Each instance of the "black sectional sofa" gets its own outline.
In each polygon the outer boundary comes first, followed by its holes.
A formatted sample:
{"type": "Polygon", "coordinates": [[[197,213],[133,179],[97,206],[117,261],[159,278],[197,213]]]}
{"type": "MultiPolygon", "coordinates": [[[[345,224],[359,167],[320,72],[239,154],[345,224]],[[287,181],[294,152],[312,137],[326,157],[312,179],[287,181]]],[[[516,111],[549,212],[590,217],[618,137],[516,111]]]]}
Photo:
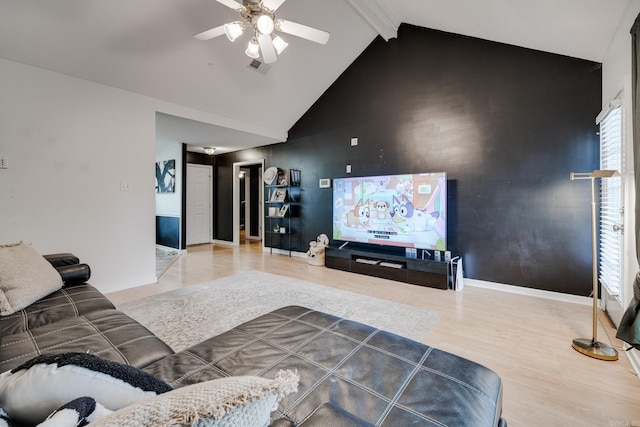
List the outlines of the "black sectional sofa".
{"type": "Polygon", "coordinates": [[[506,421],[501,418],[502,382],[496,373],[469,360],[366,325],[298,306],[285,307],[266,314],[177,353],[147,329],[120,311],[99,291],[82,280],[88,269],[69,253],[45,257],[65,276],[71,278],[63,288],[13,315],[0,317],[0,372],[7,371],[43,353],[88,352],[140,368],[164,380],[175,388],[222,377],[245,375],[272,377],[280,369],[296,370],[300,376],[298,392],[286,396],[272,415],[272,426],[439,426],[506,427],[506,421]]]}

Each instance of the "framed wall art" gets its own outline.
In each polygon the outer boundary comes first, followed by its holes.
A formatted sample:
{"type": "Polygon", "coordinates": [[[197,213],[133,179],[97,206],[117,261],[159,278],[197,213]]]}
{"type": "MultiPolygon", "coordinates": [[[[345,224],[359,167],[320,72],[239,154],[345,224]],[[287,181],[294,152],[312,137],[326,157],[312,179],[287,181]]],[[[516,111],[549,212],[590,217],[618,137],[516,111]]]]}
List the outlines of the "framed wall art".
{"type": "Polygon", "coordinates": [[[157,162],[156,163],[155,174],[156,172],[156,193],[171,193],[175,192],[175,177],[176,173],[175,164],[175,159],[157,162]]]}

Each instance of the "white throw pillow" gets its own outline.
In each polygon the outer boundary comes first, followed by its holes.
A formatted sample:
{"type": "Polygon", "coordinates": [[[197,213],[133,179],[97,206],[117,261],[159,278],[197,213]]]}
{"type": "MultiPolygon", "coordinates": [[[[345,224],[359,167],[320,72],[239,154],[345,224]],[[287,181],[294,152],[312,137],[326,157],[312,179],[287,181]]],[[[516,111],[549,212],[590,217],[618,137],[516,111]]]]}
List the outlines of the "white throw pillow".
{"type": "Polygon", "coordinates": [[[55,291],[59,290],[63,283],[60,275],[51,264],[47,261],[34,249],[23,242],[0,246],[0,316],[10,315],[24,308],[55,291]]]}
{"type": "Polygon", "coordinates": [[[174,426],[213,427],[265,427],[269,424],[271,412],[276,409],[282,397],[298,390],[299,375],[290,371],[280,371],[273,380],[260,377],[247,376],[231,377],[208,381],[183,387],[120,410],[91,423],[91,427],[123,427],[174,426]]]}
{"type": "Polygon", "coordinates": [[[85,353],[65,353],[56,355],[42,355],[12,370],[0,375],[0,407],[4,409],[11,420],[34,425],[43,421],[52,413],[63,405],[79,397],[90,397],[110,410],[116,410],[171,390],[171,386],[154,376],[131,366],[104,359],[94,355],[85,353]]]}

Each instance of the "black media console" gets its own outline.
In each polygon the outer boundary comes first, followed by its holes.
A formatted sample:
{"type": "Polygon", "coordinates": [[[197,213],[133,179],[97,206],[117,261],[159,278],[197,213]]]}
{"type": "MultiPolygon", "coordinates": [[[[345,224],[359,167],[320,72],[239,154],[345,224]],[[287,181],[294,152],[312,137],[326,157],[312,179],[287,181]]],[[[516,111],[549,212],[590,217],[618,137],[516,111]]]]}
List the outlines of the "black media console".
{"type": "Polygon", "coordinates": [[[442,289],[448,289],[449,281],[449,267],[447,262],[430,259],[419,259],[407,258],[403,256],[368,250],[328,247],[325,253],[325,267],[408,283],[442,289]]]}

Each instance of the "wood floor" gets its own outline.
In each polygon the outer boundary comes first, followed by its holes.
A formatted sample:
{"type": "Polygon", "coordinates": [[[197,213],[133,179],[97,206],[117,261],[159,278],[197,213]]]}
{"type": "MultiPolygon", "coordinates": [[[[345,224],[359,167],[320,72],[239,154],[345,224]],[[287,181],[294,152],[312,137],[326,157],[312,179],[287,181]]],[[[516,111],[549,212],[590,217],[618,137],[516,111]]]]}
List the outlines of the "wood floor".
{"type": "MultiPolygon", "coordinates": [[[[205,245],[191,247],[163,274],[158,283],[109,294],[110,299],[118,303],[250,270],[257,270],[283,275],[415,306],[442,313],[441,319],[425,338],[424,343],[470,359],[491,368],[501,376],[504,383],[503,414],[510,427],[529,426],[600,426],[605,427],[640,426],[640,382],[623,351],[618,362],[608,362],[589,358],[572,349],[571,342],[574,338],[591,337],[591,308],[587,306],[467,286],[460,292],[438,290],[308,265],[304,258],[282,256],[263,252],[259,242],[237,246],[205,245]]],[[[620,350],[622,343],[614,338],[615,331],[604,314],[599,317],[598,340],[613,345],[620,350]]]]}

